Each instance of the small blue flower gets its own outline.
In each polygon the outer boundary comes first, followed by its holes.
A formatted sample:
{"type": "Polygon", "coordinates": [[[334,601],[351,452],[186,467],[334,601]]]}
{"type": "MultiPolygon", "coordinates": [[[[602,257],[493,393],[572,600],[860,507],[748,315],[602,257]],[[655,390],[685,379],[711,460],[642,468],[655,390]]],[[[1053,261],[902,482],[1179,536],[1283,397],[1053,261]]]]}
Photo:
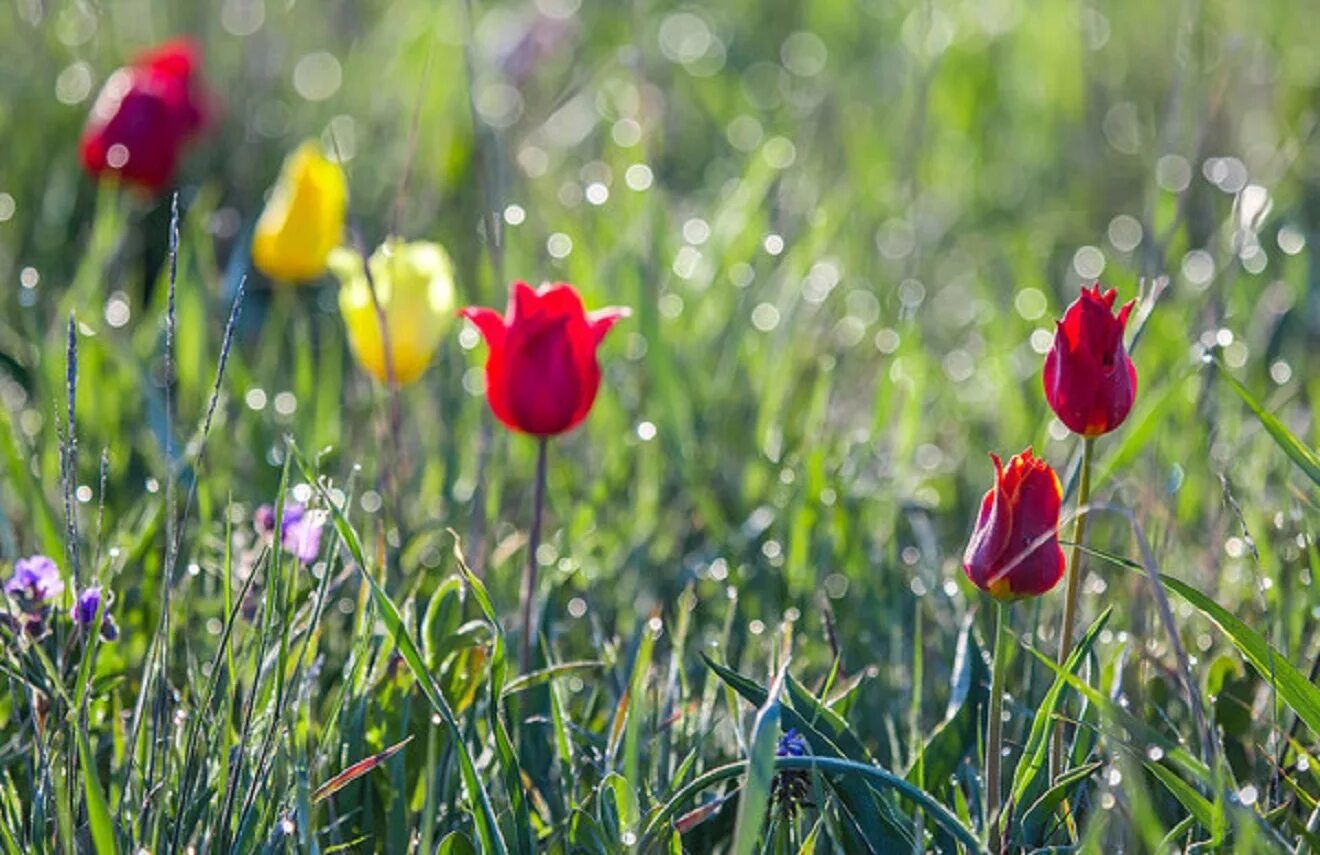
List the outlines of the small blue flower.
{"type": "MultiPolygon", "coordinates": [[[[800,805],[808,803],[807,797],[810,789],[810,775],[807,770],[782,770],[776,774],[772,783],[772,797],[777,805],[787,814],[794,814],[800,805]]],[[[796,757],[809,756],[811,752],[809,743],[793,727],[783,733],[776,747],[776,757],[796,757]]]]}
{"type": "Polygon", "coordinates": [[[782,757],[789,756],[797,757],[809,755],[810,751],[809,744],[794,728],[789,728],[781,737],[776,748],[776,756],[782,757]]]}

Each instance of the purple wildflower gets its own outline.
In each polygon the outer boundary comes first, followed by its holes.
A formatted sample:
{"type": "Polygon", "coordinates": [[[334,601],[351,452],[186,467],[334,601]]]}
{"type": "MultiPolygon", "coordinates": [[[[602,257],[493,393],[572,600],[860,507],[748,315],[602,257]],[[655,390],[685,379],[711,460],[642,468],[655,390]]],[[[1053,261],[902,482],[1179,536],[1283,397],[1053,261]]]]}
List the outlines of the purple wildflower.
{"type": "Polygon", "coordinates": [[[85,627],[94,622],[100,609],[102,590],[99,586],[91,586],[79,593],[72,608],[72,615],[74,622],[85,627]]]}
{"type": "Polygon", "coordinates": [[[85,589],[76,597],[71,613],[74,623],[81,628],[87,628],[93,625],[100,610],[103,597],[106,601],[106,610],[102,616],[99,631],[103,641],[114,641],[118,636],[118,628],[108,610],[112,595],[103,592],[101,586],[92,586],[85,589]]]}
{"type": "MultiPolygon", "coordinates": [[[[320,542],[324,527],[324,515],[296,502],[288,502],[284,505],[280,528],[280,542],[283,550],[304,564],[311,564],[319,554],[320,542]]],[[[271,505],[261,505],[254,514],[254,525],[260,534],[272,535],[275,527],[275,511],[271,505]]]]}
{"type": "Polygon", "coordinates": [[[282,528],[282,544],[284,549],[303,564],[310,564],[315,560],[319,552],[324,523],[323,516],[314,512],[299,513],[297,519],[291,521],[286,518],[285,523],[282,528]]]}
{"type": "Polygon", "coordinates": [[[275,511],[273,506],[269,504],[263,504],[256,509],[253,516],[253,524],[258,533],[263,534],[269,534],[273,532],[275,521],[275,511]]]}
{"type": "Polygon", "coordinates": [[[43,555],[35,555],[16,561],[14,574],[6,583],[4,589],[6,593],[18,599],[25,611],[35,608],[61,595],[64,590],[64,584],[57,566],[53,560],[43,555]]]}

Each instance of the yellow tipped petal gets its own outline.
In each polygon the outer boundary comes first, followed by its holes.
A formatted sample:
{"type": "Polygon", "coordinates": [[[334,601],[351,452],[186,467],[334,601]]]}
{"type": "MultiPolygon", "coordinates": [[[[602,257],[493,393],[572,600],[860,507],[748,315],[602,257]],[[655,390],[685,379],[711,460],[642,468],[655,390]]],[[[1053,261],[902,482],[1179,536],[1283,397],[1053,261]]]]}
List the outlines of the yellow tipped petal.
{"type": "Polygon", "coordinates": [[[307,141],[288,157],[255,229],[252,246],[252,260],[255,267],[268,277],[276,281],[303,282],[320,277],[327,270],[327,256],[341,243],[348,202],[347,182],[340,165],[326,158],[315,141],[307,141]]]}
{"type": "MultiPolygon", "coordinates": [[[[455,301],[452,264],[445,250],[438,244],[426,242],[407,242],[392,237],[374,251],[369,260],[372,278],[385,320],[394,377],[400,385],[415,381],[426,369],[445,332],[454,319],[455,301]]],[[[330,252],[329,267],[341,281],[340,305],[353,355],[365,371],[380,382],[388,382],[389,374],[382,342],[380,322],[360,257],[345,247],[330,252]]]]}

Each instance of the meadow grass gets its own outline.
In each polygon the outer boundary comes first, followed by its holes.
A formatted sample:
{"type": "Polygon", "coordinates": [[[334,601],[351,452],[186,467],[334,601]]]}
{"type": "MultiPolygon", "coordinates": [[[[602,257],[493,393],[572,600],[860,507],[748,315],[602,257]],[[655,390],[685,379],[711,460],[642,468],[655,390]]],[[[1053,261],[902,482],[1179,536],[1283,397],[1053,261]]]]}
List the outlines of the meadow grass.
{"type": "Polygon", "coordinates": [[[1007,611],[1004,786],[1010,851],[1303,852],[1320,848],[1320,599],[1318,595],[1320,286],[1314,265],[1320,154],[1315,138],[1320,20],[1305,2],[1068,3],[636,2],[54,3],[19,0],[0,17],[0,521],[0,559],[51,555],[72,589],[103,584],[119,637],[110,642],[58,620],[37,644],[8,629],[0,657],[0,848],[7,852],[958,852],[987,846],[983,750],[995,608],[961,571],[963,547],[998,454],[1032,446],[1060,471],[1071,514],[1083,447],[1047,409],[1039,374],[1056,318],[1092,278],[1139,300],[1127,338],[1141,381],[1133,414],[1095,446],[1075,655],[1056,665],[1061,590],[1007,611]],[[532,664],[520,669],[519,583],[531,521],[538,444],[495,423],[483,398],[481,337],[457,321],[425,376],[394,394],[362,373],[348,353],[332,280],[277,288],[250,268],[249,234],[284,154],[311,136],[344,161],[353,234],[367,248],[392,233],[442,242],[454,257],[461,304],[503,306],[509,279],[575,282],[589,305],[632,308],[601,349],[602,392],[585,425],[550,445],[532,664]],[[76,141],[96,89],[137,48],[181,31],[198,37],[224,113],[186,159],[174,193],[151,199],[80,174],[76,141]],[[319,554],[308,567],[256,530],[257,508],[270,505],[276,532],[295,502],[326,518],[319,554]],[[1065,773],[1049,780],[1048,745],[1055,720],[1069,722],[1065,773]]]}

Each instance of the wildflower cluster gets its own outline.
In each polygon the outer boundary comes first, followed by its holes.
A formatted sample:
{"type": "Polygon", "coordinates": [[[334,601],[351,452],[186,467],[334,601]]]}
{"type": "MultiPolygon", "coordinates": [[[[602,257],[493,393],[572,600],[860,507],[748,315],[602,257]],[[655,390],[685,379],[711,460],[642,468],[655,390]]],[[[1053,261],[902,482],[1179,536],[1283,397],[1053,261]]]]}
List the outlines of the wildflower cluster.
{"type": "MultiPolygon", "coordinates": [[[[33,555],[16,561],[13,573],[3,587],[8,600],[8,608],[1,619],[10,631],[39,641],[52,631],[53,612],[67,590],[59,568],[51,558],[43,555],[33,555]]],[[[69,616],[73,628],[81,633],[95,628],[104,641],[115,641],[118,636],[118,628],[108,609],[113,596],[98,585],[92,585],[74,594],[69,616]]]]}

